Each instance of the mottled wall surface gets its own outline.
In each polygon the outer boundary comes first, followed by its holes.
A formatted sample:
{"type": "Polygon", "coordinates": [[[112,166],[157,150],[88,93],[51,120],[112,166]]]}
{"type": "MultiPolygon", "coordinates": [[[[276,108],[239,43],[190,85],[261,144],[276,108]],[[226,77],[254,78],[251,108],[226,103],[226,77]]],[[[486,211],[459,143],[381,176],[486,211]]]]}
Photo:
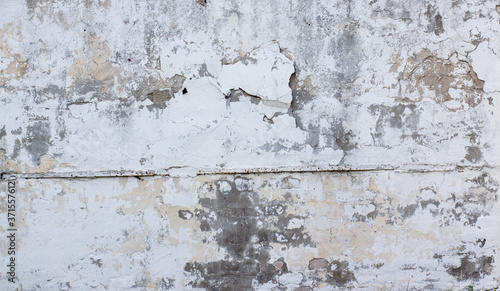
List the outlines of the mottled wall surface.
{"type": "Polygon", "coordinates": [[[129,0],[79,1],[29,0],[25,2],[0,0],[0,253],[0,285],[2,289],[45,290],[324,290],[354,288],[367,290],[478,289],[492,289],[500,287],[499,123],[500,73],[500,4],[493,1],[351,1],[129,0]],[[10,240],[9,213],[16,215],[16,277],[9,283],[10,240]],[[9,193],[15,192],[15,211],[10,211],[9,193]]]}

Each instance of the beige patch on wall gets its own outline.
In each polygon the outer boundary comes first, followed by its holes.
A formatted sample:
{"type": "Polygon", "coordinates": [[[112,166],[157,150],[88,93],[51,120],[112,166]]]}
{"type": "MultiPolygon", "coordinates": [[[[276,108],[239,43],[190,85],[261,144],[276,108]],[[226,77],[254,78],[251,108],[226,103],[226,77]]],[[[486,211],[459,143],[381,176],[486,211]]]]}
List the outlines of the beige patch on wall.
{"type": "MultiPolygon", "coordinates": [[[[414,56],[407,59],[400,73],[399,82],[399,94],[395,101],[413,103],[421,101],[426,98],[434,100],[437,104],[442,104],[444,108],[450,111],[455,111],[476,106],[482,101],[483,86],[484,82],[478,78],[471,65],[466,61],[460,59],[456,53],[452,55],[447,59],[439,58],[433,55],[429,50],[425,49],[414,56]]],[[[390,71],[395,73],[399,66],[399,62],[395,62],[390,71]]],[[[401,55],[397,54],[392,58],[397,61],[401,55]]]]}

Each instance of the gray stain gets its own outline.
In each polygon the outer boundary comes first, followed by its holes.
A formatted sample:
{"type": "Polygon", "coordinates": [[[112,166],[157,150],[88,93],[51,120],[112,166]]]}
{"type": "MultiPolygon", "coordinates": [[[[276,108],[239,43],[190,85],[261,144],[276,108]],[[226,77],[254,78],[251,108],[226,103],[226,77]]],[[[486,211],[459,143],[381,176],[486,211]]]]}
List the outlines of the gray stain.
{"type": "Polygon", "coordinates": [[[270,261],[269,249],[271,243],[278,243],[288,248],[306,245],[312,245],[311,239],[302,226],[295,229],[287,229],[286,227],[291,219],[300,217],[286,213],[286,203],[275,200],[270,203],[253,190],[253,180],[241,177],[236,177],[214,181],[216,198],[201,198],[200,203],[203,208],[195,211],[195,215],[199,223],[201,231],[213,231],[217,234],[215,238],[219,246],[227,251],[229,257],[223,260],[211,262],[193,262],[185,264],[185,271],[195,274],[197,279],[191,282],[191,286],[213,290],[251,290],[254,280],[259,283],[265,283],[284,273],[288,272],[285,261],[275,262],[270,261]],[[215,213],[215,217],[208,214],[215,213]]]}
{"type": "Polygon", "coordinates": [[[5,124],[0,130],[0,139],[1,139],[7,135],[5,128],[5,124]]]}
{"type": "Polygon", "coordinates": [[[344,287],[350,282],[355,281],[356,279],[353,272],[349,268],[349,264],[347,261],[333,260],[327,269],[327,274],[326,281],[331,285],[344,287]]]}
{"type": "Polygon", "coordinates": [[[493,267],[493,263],[494,261],[493,256],[484,256],[476,257],[474,253],[466,253],[460,260],[460,266],[447,268],[447,271],[449,274],[455,277],[460,281],[471,280],[477,280],[483,277],[490,274],[493,267]]]}
{"type": "Polygon", "coordinates": [[[349,83],[353,82],[356,78],[361,68],[361,62],[363,59],[363,54],[361,50],[362,44],[356,31],[353,27],[349,29],[344,30],[342,34],[336,38],[332,40],[329,53],[335,57],[336,63],[336,74],[339,81],[349,83]]]}

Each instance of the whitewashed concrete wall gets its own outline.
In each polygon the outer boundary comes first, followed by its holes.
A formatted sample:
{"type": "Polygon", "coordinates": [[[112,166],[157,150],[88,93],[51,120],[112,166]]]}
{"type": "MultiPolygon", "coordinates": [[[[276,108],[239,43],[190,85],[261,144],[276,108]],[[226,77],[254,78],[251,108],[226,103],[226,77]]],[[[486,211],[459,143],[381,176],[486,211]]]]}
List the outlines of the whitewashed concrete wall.
{"type": "Polygon", "coordinates": [[[2,263],[0,279],[1,289],[46,290],[192,290],[323,290],[355,288],[368,290],[491,289],[500,287],[500,208],[497,195],[499,179],[500,7],[495,1],[335,1],[149,0],[61,1],[4,1],[0,1],[0,224],[2,263]],[[11,215],[15,214],[15,257],[9,253],[11,215]],[[13,257],[16,263],[13,284],[7,266],[13,257]],[[15,194],[15,211],[10,211],[9,191],[15,194]]]}

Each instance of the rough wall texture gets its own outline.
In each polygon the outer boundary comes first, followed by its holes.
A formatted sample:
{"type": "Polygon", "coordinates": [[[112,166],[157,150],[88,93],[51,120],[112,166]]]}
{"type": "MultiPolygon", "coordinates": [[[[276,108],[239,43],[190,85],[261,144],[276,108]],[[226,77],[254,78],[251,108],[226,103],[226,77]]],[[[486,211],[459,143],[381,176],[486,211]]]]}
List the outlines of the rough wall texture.
{"type": "Polygon", "coordinates": [[[499,129],[500,67],[500,6],[493,0],[455,1],[342,1],[144,0],[64,1],[46,0],[25,2],[0,0],[0,195],[0,249],[3,259],[0,269],[0,285],[2,289],[45,290],[194,290],[324,290],[352,288],[403,290],[476,288],[491,289],[500,287],[499,129]],[[11,253],[9,216],[15,213],[15,257],[11,253]],[[13,257],[16,263],[14,280],[7,266],[13,257]],[[15,211],[11,206],[9,194],[15,193],[15,211]]]}

